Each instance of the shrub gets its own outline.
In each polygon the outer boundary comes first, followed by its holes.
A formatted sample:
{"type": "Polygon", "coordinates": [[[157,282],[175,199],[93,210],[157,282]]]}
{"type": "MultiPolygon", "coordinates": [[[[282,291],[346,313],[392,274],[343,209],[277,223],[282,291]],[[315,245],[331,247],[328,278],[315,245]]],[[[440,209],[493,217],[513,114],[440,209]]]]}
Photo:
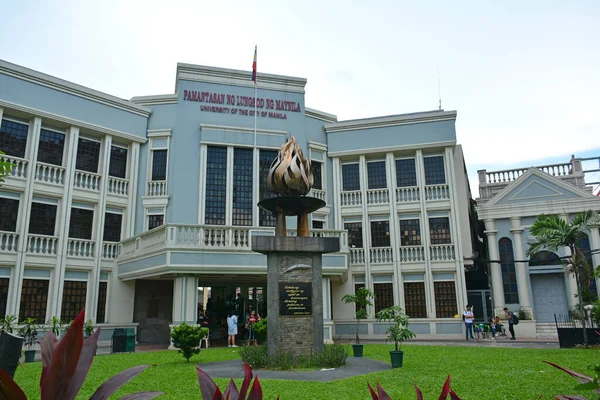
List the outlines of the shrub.
{"type": "Polygon", "coordinates": [[[27,318],[22,322],[22,326],[19,331],[19,335],[23,337],[23,342],[26,347],[30,350],[32,350],[34,345],[39,341],[38,336],[37,326],[36,322],[34,318],[27,318]]]}
{"type": "Polygon", "coordinates": [[[13,315],[8,315],[4,318],[0,319],[0,331],[4,331],[8,333],[13,333],[13,330],[17,324],[17,317],[13,315]]]}
{"type": "Polygon", "coordinates": [[[532,320],[532,318],[531,314],[528,310],[521,308],[520,308],[517,315],[519,320],[532,320]]]}
{"type": "Polygon", "coordinates": [[[257,339],[259,343],[266,343],[267,341],[268,331],[267,318],[263,318],[261,319],[255,323],[254,328],[255,334],[257,339]]]}
{"type": "Polygon", "coordinates": [[[290,370],[296,368],[336,368],[345,365],[348,354],[347,347],[343,345],[335,344],[333,345],[325,345],[323,353],[309,356],[295,356],[286,352],[281,352],[274,357],[268,357],[268,346],[250,346],[240,348],[240,356],[251,368],[264,368],[278,370],[290,370]]]}
{"type": "Polygon", "coordinates": [[[178,326],[173,328],[171,335],[174,347],[179,349],[179,351],[187,361],[189,364],[189,359],[194,355],[200,353],[200,342],[207,334],[208,329],[197,326],[188,325],[184,321],[178,326]]]}

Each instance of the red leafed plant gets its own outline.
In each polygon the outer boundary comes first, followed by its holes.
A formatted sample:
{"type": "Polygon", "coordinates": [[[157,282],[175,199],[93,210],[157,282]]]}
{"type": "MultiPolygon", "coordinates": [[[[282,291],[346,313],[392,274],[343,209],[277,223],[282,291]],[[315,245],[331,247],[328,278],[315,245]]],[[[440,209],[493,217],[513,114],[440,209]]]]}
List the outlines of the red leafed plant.
{"type": "Polygon", "coordinates": [[[253,375],[248,363],[245,363],[244,368],[244,379],[241,387],[239,391],[232,378],[224,391],[226,392],[223,395],[216,383],[211,379],[209,375],[196,365],[198,379],[203,400],[262,400],[263,398],[262,389],[258,377],[255,378],[251,388],[250,385],[253,375]]]}
{"type": "MultiPolygon", "coordinates": [[[[59,342],[54,333],[50,332],[46,333],[40,343],[40,349],[42,361],[42,371],[40,382],[41,400],[72,400],[76,397],[84,382],[92,363],[97,346],[100,330],[99,328],[85,342],[83,337],[84,317],[84,309],[73,322],[65,335],[59,342]]],[[[123,385],[149,366],[141,365],[126,370],[114,376],[102,384],[90,398],[90,400],[102,400],[107,399],[123,385]]],[[[27,400],[25,394],[9,375],[0,369],[0,400],[27,400]]],[[[162,392],[139,392],[122,397],[121,400],[140,400],[151,399],[162,394],[162,392]]]]}
{"type": "MultiPolygon", "coordinates": [[[[451,389],[450,384],[450,375],[449,375],[442,389],[442,391],[437,400],[446,400],[449,396],[451,400],[461,400],[455,392],[451,389]]],[[[373,400],[391,400],[391,398],[379,384],[378,382],[376,385],[377,391],[376,393],[368,382],[368,387],[373,400]]],[[[417,400],[423,400],[423,395],[419,387],[415,384],[414,386],[416,391],[417,396],[417,400]]]]}
{"type": "MultiPolygon", "coordinates": [[[[588,368],[595,371],[595,377],[590,376],[574,371],[565,368],[556,364],[547,361],[543,361],[543,362],[563,371],[575,378],[575,379],[581,383],[574,388],[580,390],[593,390],[596,394],[600,394],[600,364],[593,364],[588,368]]],[[[561,400],[587,400],[586,398],[578,395],[566,395],[562,394],[554,396],[554,399],[561,400]]]]}

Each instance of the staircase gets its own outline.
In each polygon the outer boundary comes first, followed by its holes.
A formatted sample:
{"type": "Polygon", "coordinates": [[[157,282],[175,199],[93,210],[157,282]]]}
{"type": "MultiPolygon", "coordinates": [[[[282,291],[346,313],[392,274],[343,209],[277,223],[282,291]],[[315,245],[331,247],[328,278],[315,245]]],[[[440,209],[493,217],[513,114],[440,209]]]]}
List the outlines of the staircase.
{"type": "Polygon", "coordinates": [[[557,340],[558,336],[555,323],[536,323],[536,337],[539,339],[552,339],[557,340]]]}

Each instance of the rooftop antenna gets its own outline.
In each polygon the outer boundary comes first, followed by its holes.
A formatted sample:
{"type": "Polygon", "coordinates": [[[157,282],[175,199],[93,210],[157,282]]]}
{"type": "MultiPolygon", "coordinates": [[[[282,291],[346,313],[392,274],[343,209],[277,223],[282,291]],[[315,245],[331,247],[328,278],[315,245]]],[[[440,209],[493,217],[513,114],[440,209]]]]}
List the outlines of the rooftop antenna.
{"type": "Polygon", "coordinates": [[[438,69],[438,92],[439,104],[439,108],[440,112],[442,110],[441,97],[441,90],[440,79],[440,75],[439,60],[437,65],[438,69]]]}

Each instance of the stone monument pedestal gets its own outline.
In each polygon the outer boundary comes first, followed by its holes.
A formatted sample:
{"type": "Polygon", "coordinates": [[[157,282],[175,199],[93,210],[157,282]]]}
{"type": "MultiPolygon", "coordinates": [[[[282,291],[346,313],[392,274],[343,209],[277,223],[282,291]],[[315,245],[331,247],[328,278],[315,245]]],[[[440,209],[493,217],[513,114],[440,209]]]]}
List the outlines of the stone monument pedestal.
{"type": "Polygon", "coordinates": [[[340,249],[338,238],[268,236],[254,236],[252,240],[252,250],[267,255],[267,272],[268,350],[270,358],[282,352],[307,356],[313,353],[323,352],[324,347],[323,324],[322,269],[322,254],[336,252],[340,249]]]}

